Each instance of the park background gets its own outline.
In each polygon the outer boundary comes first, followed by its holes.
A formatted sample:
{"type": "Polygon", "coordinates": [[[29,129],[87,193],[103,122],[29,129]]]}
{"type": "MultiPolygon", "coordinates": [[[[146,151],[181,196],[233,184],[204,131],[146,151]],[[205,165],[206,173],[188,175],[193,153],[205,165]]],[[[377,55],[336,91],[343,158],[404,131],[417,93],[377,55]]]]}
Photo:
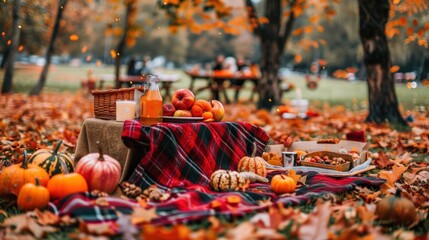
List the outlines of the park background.
{"type": "MultiPolygon", "coordinates": [[[[311,100],[310,109],[315,116],[304,119],[283,119],[277,112],[257,109],[257,103],[248,101],[251,86],[246,86],[239,104],[226,105],[225,121],[244,121],[260,126],[277,142],[312,140],[322,138],[345,138],[346,132],[363,131],[370,146],[370,155],[377,168],[360,176],[386,181],[380,189],[361,187],[339,194],[326,194],[305,204],[279,210],[271,206],[268,212],[255,215],[273,220],[273,225],[267,228],[244,219],[235,219],[230,222],[212,218],[201,222],[171,227],[149,225],[154,212],[137,210],[135,214],[125,217],[125,221],[140,221],[138,228],[130,224],[116,232],[111,232],[117,225],[104,224],[100,225],[58,218],[48,212],[23,214],[14,201],[4,198],[0,198],[0,238],[5,234],[16,237],[61,239],[68,238],[98,237],[106,239],[133,235],[148,238],[154,228],[160,239],[185,234],[203,237],[209,236],[235,239],[258,236],[269,238],[323,238],[328,232],[331,239],[425,239],[428,235],[428,155],[429,151],[428,44],[429,19],[427,0],[368,1],[330,0],[207,1],[166,0],[162,1],[106,0],[45,1],[3,0],[0,4],[0,52],[2,60],[14,53],[13,64],[5,64],[0,71],[2,90],[0,97],[1,162],[3,169],[8,165],[21,162],[23,150],[28,150],[30,154],[41,148],[53,149],[60,140],[64,142],[62,150],[73,154],[83,121],[94,117],[93,97],[83,83],[94,77],[99,80],[105,75],[126,74],[126,64],[131,57],[142,58],[149,55],[155,64],[157,73],[177,75],[181,80],[173,84],[173,89],[188,88],[191,78],[183,71],[198,65],[203,69],[219,54],[230,56],[241,55],[260,65],[264,58],[263,48],[255,27],[271,25],[264,13],[272,6],[281,6],[282,24],[295,17],[285,49],[279,56],[279,80],[295,86],[294,90],[286,93],[279,103],[287,105],[291,99],[299,97],[311,100]],[[379,57],[390,62],[387,75],[398,96],[399,110],[408,127],[405,132],[395,130],[393,125],[365,123],[369,108],[367,75],[364,66],[365,53],[361,43],[359,8],[377,3],[391,9],[385,31],[390,52],[379,57]],[[402,191],[401,203],[408,199],[416,210],[415,222],[411,227],[393,223],[384,224],[376,219],[374,211],[376,204],[393,196],[398,189],[402,191]],[[318,73],[323,76],[316,89],[307,88],[306,76],[315,77],[318,73]],[[249,21],[247,4],[253,4],[258,16],[257,20],[249,21]],[[32,228],[14,227],[24,220],[35,224],[32,228]],[[311,66],[315,63],[319,64],[319,72],[311,72],[311,66]],[[52,60],[49,69],[45,68],[48,59],[52,60]],[[34,223],[35,219],[44,219],[43,223],[34,223]],[[43,79],[44,68],[47,73],[43,79]]],[[[196,98],[209,99],[210,93],[205,91],[198,94],[196,98]]],[[[115,88],[115,82],[107,82],[105,88],[115,88]]],[[[382,13],[370,8],[377,17],[382,13]]],[[[394,219],[408,219],[400,216],[394,219]]],[[[260,204],[273,204],[269,201],[260,204]]]]}

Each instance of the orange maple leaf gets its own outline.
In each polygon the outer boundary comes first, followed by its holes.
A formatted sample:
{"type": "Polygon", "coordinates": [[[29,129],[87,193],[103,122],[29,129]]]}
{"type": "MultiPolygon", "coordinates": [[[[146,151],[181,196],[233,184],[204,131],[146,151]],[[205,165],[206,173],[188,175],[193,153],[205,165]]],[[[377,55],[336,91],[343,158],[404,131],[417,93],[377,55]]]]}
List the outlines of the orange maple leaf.
{"type": "Polygon", "coordinates": [[[296,54],[298,55],[295,55],[294,59],[296,63],[300,63],[302,60],[302,56],[300,54],[296,54]]]}
{"type": "Polygon", "coordinates": [[[375,160],[374,159],[374,163],[378,168],[382,169],[394,164],[392,161],[390,161],[389,157],[386,155],[381,151],[378,152],[379,158],[375,160]]]}
{"type": "Polygon", "coordinates": [[[268,24],[269,23],[269,19],[265,17],[262,17],[258,18],[258,20],[260,24],[268,24]]]}
{"type": "Polygon", "coordinates": [[[409,168],[403,165],[399,164],[392,167],[392,171],[380,171],[379,173],[379,177],[386,180],[387,181],[386,184],[393,186],[394,183],[400,179],[402,175],[402,174],[409,168]]]}
{"type": "Polygon", "coordinates": [[[302,28],[299,28],[295,29],[292,33],[292,35],[296,36],[301,35],[304,31],[304,29],[302,28]]]}
{"type": "Polygon", "coordinates": [[[288,172],[288,176],[294,180],[296,184],[298,181],[301,177],[301,175],[296,174],[295,170],[289,170],[288,172]]]}
{"type": "Polygon", "coordinates": [[[400,68],[398,65],[395,65],[390,68],[390,72],[393,73],[398,72],[400,68]]]}

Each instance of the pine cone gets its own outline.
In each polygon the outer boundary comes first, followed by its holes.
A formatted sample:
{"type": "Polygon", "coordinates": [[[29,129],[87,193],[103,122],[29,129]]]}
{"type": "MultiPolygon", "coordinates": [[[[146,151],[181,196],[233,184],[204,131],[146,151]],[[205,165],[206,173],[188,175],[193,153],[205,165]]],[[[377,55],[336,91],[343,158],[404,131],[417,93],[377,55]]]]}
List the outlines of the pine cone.
{"type": "Polygon", "coordinates": [[[120,185],[120,187],[122,191],[123,194],[128,197],[134,199],[139,196],[142,192],[141,188],[133,184],[126,182],[122,182],[120,185]]]}
{"type": "Polygon", "coordinates": [[[14,165],[12,164],[14,163],[9,160],[3,160],[3,167],[8,167],[12,165],[14,165]]]}
{"type": "Polygon", "coordinates": [[[162,197],[162,193],[160,189],[156,186],[152,186],[146,189],[145,189],[141,195],[142,198],[146,198],[152,201],[160,201],[161,197],[162,197]]]}
{"type": "Polygon", "coordinates": [[[104,192],[97,190],[93,190],[92,189],[91,194],[99,197],[108,197],[109,195],[105,192],[104,192]]]}

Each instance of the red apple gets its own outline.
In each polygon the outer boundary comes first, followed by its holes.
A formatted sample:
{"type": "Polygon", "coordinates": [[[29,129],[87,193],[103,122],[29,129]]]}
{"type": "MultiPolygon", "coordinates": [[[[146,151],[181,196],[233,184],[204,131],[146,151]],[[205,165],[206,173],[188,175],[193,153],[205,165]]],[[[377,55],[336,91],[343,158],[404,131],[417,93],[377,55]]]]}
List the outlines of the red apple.
{"type": "Polygon", "coordinates": [[[174,117],[192,117],[192,115],[191,111],[187,110],[176,110],[174,114],[174,117]]]}
{"type": "Polygon", "coordinates": [[[225,112],[225,110],[222,103],[220,101],[216,100],[211,100],[210,102],[212,106],[212,110],[211,111],[213,115],[213,119],[216,121],[221,121],[224,116],[225,112]]]}
{"type": "Polygon", "coordinates": [[[190,110],[195,101],[195,97],[193,93],[188,89],[178,89],[173,93],[171,103],[175,106],[177,110],[190,110]]]}
{"type": "Polygon", "coordinates": [[[175,106],[171,103],[166,103],[164,104],[163,105],[163,116],[173,116],[176,110],[175,106]]]}

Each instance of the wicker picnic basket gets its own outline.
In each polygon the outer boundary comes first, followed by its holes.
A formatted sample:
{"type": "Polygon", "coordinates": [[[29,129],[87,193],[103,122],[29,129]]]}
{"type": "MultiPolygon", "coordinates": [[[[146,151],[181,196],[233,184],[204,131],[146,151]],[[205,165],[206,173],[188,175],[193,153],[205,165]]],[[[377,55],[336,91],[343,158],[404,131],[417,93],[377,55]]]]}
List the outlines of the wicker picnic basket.
{"type": "Polygon", "coordinates": [[[120,89],[98,90],[91,91],[94,98],[94,114],[96,118],[104,119],[108,120],[112,120],[116,119],[116,100],[134,100],[134,92],[135,88],[122,88],[120,89]]]}

